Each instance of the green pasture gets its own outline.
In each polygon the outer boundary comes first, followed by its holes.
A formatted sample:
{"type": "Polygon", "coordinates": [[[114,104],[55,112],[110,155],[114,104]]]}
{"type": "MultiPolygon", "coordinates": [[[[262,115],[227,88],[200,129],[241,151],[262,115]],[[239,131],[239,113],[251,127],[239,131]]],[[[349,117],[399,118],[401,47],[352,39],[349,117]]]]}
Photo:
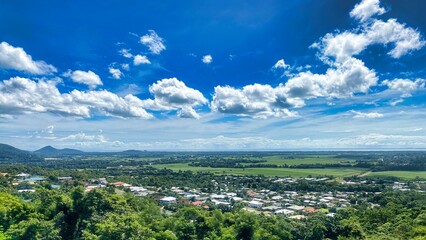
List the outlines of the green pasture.
{"type": "Polygon", "coordinates": [[[264,164],[273,164],[281,166],[286,164],[290,166],[292,165],[307,164],[330,164],[345,163],[349,164],[355,162],[355,160],[349,159],[336,158],[335,159],[333,155],[322,155],[314,156],[300,157],[296,157],[293,159],[286,158],[285,156],[281,156],[277,155],[278,156],[270,156],[262,158],[260,158],[268,161],[264,164]]]}
{"type": "Polygon", "coordinates": [[[220,168],[198,167],[194,167],[190,166],[186,163],[177,163],[175,164],[164,164],[152,165],[152,166],[160,169],[165,168],[170,169],[174,171],[184,171],[188,170],[198,172],[204,171],[205,172],[210,172],[215,174],[232,175],[255,175],[274,176],[283,177],[287,176],[292,177],[320,176],[324,176],[326,175],[338,177],[343,177],[356,175],[361,173],[365,171],[365,169],[353,168],[342,168],[308,169],[301,169],[279,168],[247,168],[243,169],[233,168],[220,168]]]}
{"type": "Polygon", "coordinates": [[[423,178],[426,179],[426,171],[383,171],[381,172],[370,172],[365,175],[366,176],[392,176],[404,179],[413,179],[417,177],[423,178]]]}

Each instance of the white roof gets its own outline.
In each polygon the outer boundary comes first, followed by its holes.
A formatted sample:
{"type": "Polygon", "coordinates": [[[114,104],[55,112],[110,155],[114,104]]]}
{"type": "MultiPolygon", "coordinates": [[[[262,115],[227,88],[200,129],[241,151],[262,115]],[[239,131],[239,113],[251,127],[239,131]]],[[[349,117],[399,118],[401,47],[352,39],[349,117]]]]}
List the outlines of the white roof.
{"type": "Polygon", "coordinates": [[[303,206],[293,205],[291,206],[289,206],[288,209],[297,210],[302,210],[306,207],[303,206]]]}
{"type": "Polygon", "coordinates": [[[159,200],[163,201],[176,201],[176,198],[174,197],[165,197],[159,200]]]}
{"type": "Polygon", "coordinates": [[[258,201],[252,200],[254,201],[250,201],[249,204],[254,205],[263,205],[263,203],[258,201]]]}
{"type": "Polygon", "coordinates": [[[282,209],[275,211],[275,214],[283,214],[288,215],[294,213],[294,211],[286,209],[282,209]]]}
{"type": "Polygon", "coordinates": [[[226,198],[226,195],[223,195],[213,194],[212,193],[211,198],[216,199],[222,199],[226,198]]]}

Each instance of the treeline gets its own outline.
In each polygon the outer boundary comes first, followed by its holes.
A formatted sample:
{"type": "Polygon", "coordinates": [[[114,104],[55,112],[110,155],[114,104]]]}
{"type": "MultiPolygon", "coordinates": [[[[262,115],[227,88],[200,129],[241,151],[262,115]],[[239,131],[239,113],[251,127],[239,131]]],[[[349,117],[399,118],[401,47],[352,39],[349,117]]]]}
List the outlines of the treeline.
{"type": "Polygon", "coordinates": [[[190,165],[188,166],[201,167],[223,168],[243,168],[245,165],[242,164],[250,164],[252,165],[256,163],[266,162],[266,160],[261,160],[241,159],[224,159],[220,158],[218,159],[213,159],[200,161],[196,162],[193,161],[187,165],[190,165]]]}
{"type": "Polygon", "coordinates": [[[39,239],[53,240],[96,239],[153,239],[185,240],[196,239],[227,239],[269,239],[305,239],[310,240],[331,239],[423,239],[426,235],[426,193],[408,192],[387,192],[369,199],[380,206],[372,208],[367,205],[360,204],[353,208],[339,210],[333,218],[320,213],[315,214],[303,220],[291,220],[286,217],[257,215],[235,208],[230,212],[223,212],[218,209],[207,211],[200,208],[178,205],[175,213],[165,214],[156,202],[148,198],[135,197],[131,194],[117,194],[113,188],[97,189],[85,193],[81,186],[71,186],[58,190],[53,190],[46,187],[39,187],[35,193],[28,195],[28,200],[6,191],[0,192],[0,239],[34,240],[39,239]]]}

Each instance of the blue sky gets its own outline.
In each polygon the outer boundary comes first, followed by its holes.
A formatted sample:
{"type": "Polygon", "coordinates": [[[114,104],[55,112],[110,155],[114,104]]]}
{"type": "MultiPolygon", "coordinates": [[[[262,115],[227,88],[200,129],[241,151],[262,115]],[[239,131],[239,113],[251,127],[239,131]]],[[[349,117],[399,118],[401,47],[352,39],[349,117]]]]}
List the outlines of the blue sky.
{"type": "Polygon", "coordinates": [[[261,150],[326,149],[426,149],[425,99],[426,67],[426,20],[421,14],[426,5],[425,1],[388,1],[384,0],[342,1],[335,0],[319,1],[280,0],[259,1],[113,1],[40,1],[36,4],[30,0],[1,2],[0,10],[0,142],[31,150],[50,145],[60,148],[69,147],[92,151],[113,151],[127,149],[168,150],[261,150]]]}

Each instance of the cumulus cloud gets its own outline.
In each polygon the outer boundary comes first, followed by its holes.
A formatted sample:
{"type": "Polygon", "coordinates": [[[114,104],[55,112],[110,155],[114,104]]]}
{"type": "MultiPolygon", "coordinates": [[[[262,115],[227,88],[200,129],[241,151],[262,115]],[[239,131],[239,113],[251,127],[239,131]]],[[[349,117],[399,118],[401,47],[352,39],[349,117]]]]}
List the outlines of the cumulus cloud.
{"type": "Polygon", "coordinates": [[[350,97],[355,93],[368,93],[370,87],[376,85],[378,79],[374,70],[367,68],[362,61],[354,58],[351,58],[333,68],[329,68],[325,74],[314,74],[309,71],[300,73],[286,82],[284,88],[287,96],[291,98],[301,98],[306,99],[319,97],[340,98],[350,97]]]}
{"type": "Polygon", "coordinates": [[[200,115],[191,107],[186,106],[178,110],[177,115],[178,117],[183,118],[188,118],[199,119],[200,117],[200,115]]]}
{"type": "Polygon", "coordinates": [[[187,87],[185,83],[175,78],[169,78],[160,80],[150,86],[149,89],[150,93],[154,96],[154,99],[149,99],[138,102],[140,101],[134,100],[142,106],[148,109],[155,110],[179,110],[178,116],[187,118],[190,117],[198,118],[198,114],[194,114],[196,110],[193,110],[193,107],[200,106],[208,103],[208,101],[201,92],[195,89],[187,87]]]}
{"type": "Polygon", "coordinates": [[[151,64],[151,63],[147,57],[142,55],[141,55],[137,54],[139,55],[134,56],[133,63],[135,65],[147,64],[151,64]]]}
{"type": "Polygon", "coordinates": [[[101,91],[82,91],[74,90],[69,93],[60,93],[56,85],[59,81],[49,80],[43,80],[35,81],[25,78],[15,77],[8,80],[5,80],[0,83],[0,114],[12,115],[30,113],[45,113],[45,112],[69,116],[73,116],[87,118],[94,116],[111,116],[125,118],[137,118],[148,119],[153,117],[141,106],[136,104],[132,101],[135,96],[129,95],[123,98],[105,90],[101,91]]]}
{"type": "Polygon", "coordinates": [[[206,55],[202,57],[202,62],[206,64],[210,64],[213,60],[212,56],[210,55],[206,55]]]}
{"type": "Polygon", "coordinates": [[[63,76],[71,78],[72,81],[77,83],[84,84],[90,87],[91,88],[95,88],[100,85],[104,85],[103,84],[99,76],[90,70],[86,72],[84,71],[79,70],[73,71],[69,70],[69,71],[63,74],[63,76]]]}
{"type": "Polygon", "coordinates": [[[380,7],[380,1],[378,0],[363,0],[363,1],[355,5],[355,6],[351,12],[350,11],[350,16],[362,22],[364,22],[371,18],[372,16],[379,15],[386,13],[386,10],[382,7],[380,7]]]}
{"type": "Polygon", "coordinates": [[[210,106],[213,111],[231,114],[235,114],[241,116],[249,116],[257,118],[278,117],[294,117],[298,114],[287,109],[293,107],[300,107],[304,104],[298,99],[289,99],[284,96],[282,87],[273,88],[269,85],[253,84],[255,85],[248,85],[239,90],[229,86],[219,86],[215,87],[215,91],[210,106]]]}
{"type": "MultiPolygon", "coordinates": [[[[377,86],[378,78],[375,70],[368,68],[362,60],[355,58],[356,55],[360,54],[369,46],[373,44],[391,45],[392,49],[387,53],[394,58],[398,58],[424,46],[425,42],[418,31],[392,19],[385,21],[374,19],[373,16],[382,14],[386,11],[380,7],[378,0],[364,0],[353,9],[349,15],[363,23],[355,29],[327,34],[311,46],[319,50],[318,55],[323,62],[330,66],[325,73],[314,73],[308,70],[303,71],[296,74],[288,74],[289,65],[282,59],[278,60],[271,70],[282,69],[287,70],[288,81],[274,88],[268,85],[255,84],[246,86],[241,89],[237,89],[227,86],[217,86],[211,104],[212,110],[232,114],[259,117],[279,116],[284,110],[291,114],[290,109],[303,106],[306,99],[323,98],[331,99],[342,98],[349,98],[359,93],[368,94],[372,86],[377,86]],[[282,105],[278,108],[274,105],[277,98],[282,105]],[[248,89],[256,89],[257,94],[253,95],[248,89]]],[[[393,83],[384,80],[383,85],[388,85],[389,89],[405,88],[405,91],[413,91],[415,86],[420,85],[425,82],[419,81],[415,83],[407,82],[402,86],[398,87],[403,82],[393,83]]],[[[376,117],[381,116],[376,114],[358,115],[356,116],[376,117]]]]}
{"type": "Polygon", "coordinates": [[[286,64],[284,60],[285,59],[281,59],[277,61],[272,68],[275,69],[286,69],[290,68],[290,65],[286,64]]]}
{"type": "Polygon", "coordinates": [[[370,119],[381,118],[385,115],[382,114],[377,112],[361,112],[353,110],[350,110],[349,113],[353,114],[353,118],[366,118],[370,119]]]}
{"type": "Polygon", "coordinates": [[[121,78],[123,74],[120,69],[115,68],[113,67],[109,67],[109,72],[115,80],[116,79],[121,79],[121,78]]]}
{"type": "Polygon", "coordinates": [[[328,33],[318,42],[313,44],[312,47],[320,49],[320,58],[326,62],[331,61],[327,58],[332,57],[337,62],[342,62],[353,56],[357,55],[364,51],[369,45],[378,44],[387,45],[392,44],[393,49],[387,53],[394,58],[398,58],[413,51],[418,50],[424,46],[425,42],[419,32],[412,28],[400,23],[395,19],[390,19],[385,22],[381,20],[374,20],[371,24],[363,25],[362,28],[354,30],[335,33],[328,33]]]}
{"type": "Polygon", "coordinates": [[[417,50],[421,49],[425,44],[425,42],[422,38],[421,34],[416,30],[410,27],[406,27],[406,24],[400,23],[395,19],[389,19],[388,21],[384,22],[380,20],[375,20],[371,27],[367,29],[365,33],[368,39],[370,39],[371,44],[393,44],[394,48],[387,54],[394,58],[398,58],[411,52],[417,50]]]}
{"type": "Polygon", "coordinates": [[[388,53],[392,58],[398,58],[413,51],[418,50],[424,46],[425,42],[419,32],[403,23],[399,23],[396,19],[391,19],[384,21],[372,18],[375,15],[379,15],[385,13],[385,9],[381,7],[379,0],[364,0],[356,5],[350,13],[351,17],[361,21],[362,25],[354,29],[342,32],[330,33],[326,34],[319,42],[313,44],[312,47],[318,48],[321,54],[320,56],[323,61],[330,63],[329,57],[333,57],[336,62],[342,62],[353,56],[357,55],[364,51],[367,47],[374,44],[389,45],[393,47],[388,53]]]}
{"type": "Polygon", "coordinates": [[[0,42],[0,68],[4,69],[8,69],[22,71],[32,74],[49,74],[57,72],[57,69],[53,66],[43,61],[34,61],[31,56],[26,53],[23,48],[15,47],[11,45],[6,42],[0,42]]]}
{"type": "Polygon", "coordinates": [[[153,30],[148,30],[149,34],[147,34],[141,37],[140,40],[141,43],[149,48],[150,52],[154,54],[160,54],[164,49],[165,51],[166,47],[163,42],[163,39],[157,35],[157,33],[153,30]]]}
{"type": "Polygon", "coordinates": [[[108,142],[104,135],[100,134],[94,135],[87,134],[83,132],[79,132],[79,133],[69,135],[58,139],[59,141],[70,142],[77,142],[84,143],[82,142],[91,143],[104,143],[108,142]]]}
{"type": "Polygon", "coordinates": [[[395,79],[391,80],[384,80],[381,85],[387,86],[389,90],[397,91],[402,93],[404,97],[405,96],[411,96],[411,93],[425,88],[426,80],[424,79],[418,79],[414,80],[406,79],[395,79]]]}

